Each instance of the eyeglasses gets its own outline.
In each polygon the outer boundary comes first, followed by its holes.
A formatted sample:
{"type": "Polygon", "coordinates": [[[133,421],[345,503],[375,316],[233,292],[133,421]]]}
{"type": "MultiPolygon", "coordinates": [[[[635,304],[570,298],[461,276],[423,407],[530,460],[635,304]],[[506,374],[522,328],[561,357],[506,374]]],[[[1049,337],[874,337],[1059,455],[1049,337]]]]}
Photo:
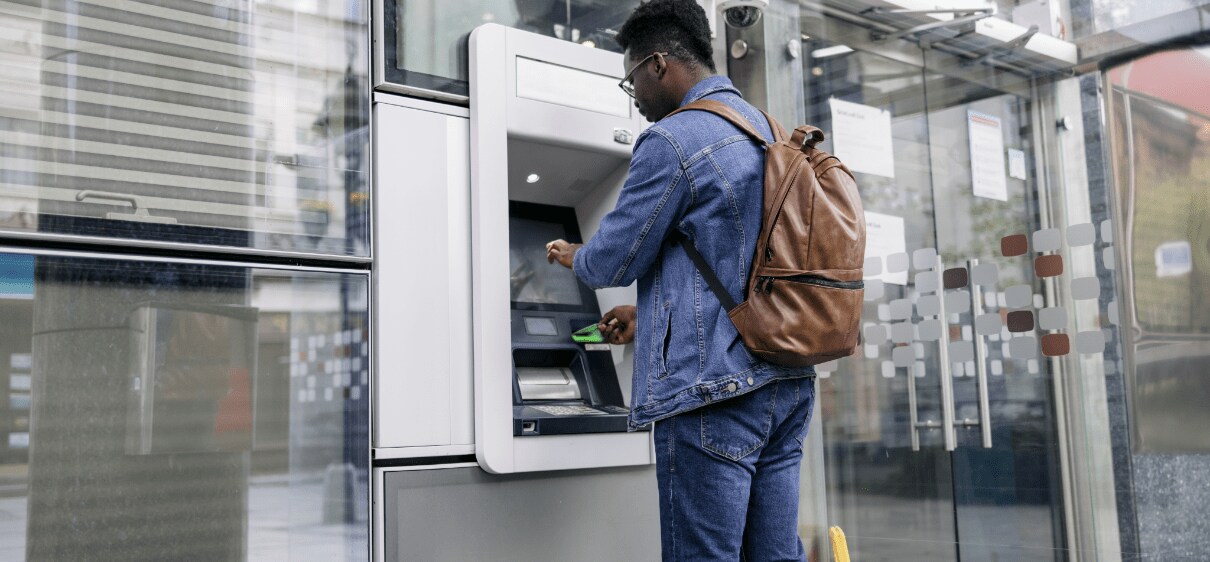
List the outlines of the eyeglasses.
{"type": "Polygon", "coordinates": [[[664,52],[655,52],[643,59],[633,67],[631,69],[617,85],[631,98],[635,98],[635,89],[633,84],[630,79],[634,72],[649,60],[657,55],[666,56],[670,53],[664,52]]]}

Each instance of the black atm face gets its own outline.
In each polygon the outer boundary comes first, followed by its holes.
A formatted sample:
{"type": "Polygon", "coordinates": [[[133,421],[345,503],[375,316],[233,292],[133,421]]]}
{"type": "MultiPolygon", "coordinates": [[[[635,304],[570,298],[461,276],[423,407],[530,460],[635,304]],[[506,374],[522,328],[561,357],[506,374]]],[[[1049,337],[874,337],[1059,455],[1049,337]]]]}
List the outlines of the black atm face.
{"type": "Polygon", "coordinates": [[[572,271],[556,264],[548,264],[546,257],[545,244],[550,241],[569,237],[561,224],[510,216],[510,269],[511,301],[515,303],[577,307],[585,305],[580,288],[580,284],[572,271]]]}
{"type": "Polygon", "coordinates": [[[510,202],[510,283],[512,307],[512,336],[514,384],[514,435],[544,435],[626,431],[627,413],[609,346],[605,344],[577,344],[571,338],[571,333],[600,319],[601,312],[594,292],[578,281],[572,271],[560,265],[547,263],[545,245],[552,240],[563,239],[578,244],[581,240],[573,208],[510,202]]]}
{"type": "Polygon", "coordinates": [[[510,202],[510,291],[513,308],[520,310],[535,310],[585,313],[599,316],[600,311],[593,291],[579,282],[572,271],[560,265],[547,263],[545,244],[558,238],[580,244],[581,238],[573,208],[514,202],[510,202]]]}

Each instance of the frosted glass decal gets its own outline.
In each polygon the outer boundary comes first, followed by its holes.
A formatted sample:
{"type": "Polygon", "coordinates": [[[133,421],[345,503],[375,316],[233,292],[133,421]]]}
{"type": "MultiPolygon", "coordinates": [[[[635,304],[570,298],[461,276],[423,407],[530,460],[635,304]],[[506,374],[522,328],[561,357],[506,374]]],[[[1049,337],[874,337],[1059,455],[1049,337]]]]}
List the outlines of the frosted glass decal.
{"type": "Polygon", "coordinates": [[[882,274],[882,260],[881,256],[875,256],[866,258],[863,265],[863,273],[867,276],[876,276],[882,274]]]}
{"type": "Polygon", "coordinates": [[[886,342],[887,338],[887,331],[885,327],[879,324],[870,324],[865,327],[864,334],[866,343],[869,344],[878,345],[886,342]]]}
{"type": "Polygon", "coordinates": [[[932,248],[923,248],[914,251],[912,255],[914,268],[918,270],[930,270],[935,268],[937,260],[937,251],[932,248]]]}
{"type": "Polygon", "coordinates": [[[996,313],[978,315],[975,320],[976,332],[981,335],[988,336],[999,333],[1002,325],[1000,315],[996,313]]]}
{"type": "Polygon", "coordinates": [[[1031,286],[1027,285],[1015,285],[1005,290],[1005,303],[1008,308],[1024,308],[1030,306],[1032,302],[1033,291],[1031,286]]]}
{"type": "Polygon", "coordinates": [[[874,279],[870,280],[866,280],[864,289],[863,298],[866,301],[872,301],[881,299],[885,293],[885,286],[881,280],[874,279]]]}
{"type": "Polygon", "coordinates": [[[940,311],[940,297],[936,295],[924,295],[919,298],[916,304],[917,311],[920,316],[936,316],[940,311]]]}
{"type": "Polygon", "coordinates": [[[919,325],[919,329],[920,339],[924,341],[937,341],[940,339],[942,331],[942,325],[939,319],[930,319],[922,321],[919,325]]]}
{"type": "Polygon", "coordinates": [[[969,361],[973,359],[974,355],[974,350],[972,342],[966,341],[959,341],[949,343],[948,349],[950,361],[956,363],[969,361]]]}
{"type": "Polygon", "coordinates": [[[949,293],[945,295],[945,302],[946,312],[951,315],[956,315],[964,313],[970,310],[970,292],[963,290],[949,293]]]}
{"type": "Polygon", "coordinates": [[[1021,337],[1016,337],[1009,341],[1009,345],[1011,352],[1011,357],[1020,359],[1036,357],[1037,351],[1037,340],[1031,336],[1023,336],[1021,337]]]}
{"type": "Polygon", "coordinates": [[[1045,308],[1039,311],[1038,318],[1038,322],[1041,329],[1046,330],[1061,330],[1065,328],[1067,324],[1067,312],[1065,308],[1059,307],[1053,307],[1051,308],[1045,308]]]}
{"type": "Polygon", "coordinates": [[[912,303],[906,299],[897,299],[890,302],[890,314],[892,320],[906,320],[912,318],[912,303]]]}
{"type": "Polygon", "coordinates": [[[1100,284],[1098,279],[1094,277],[1084,277],[1071,281],[1072,297],[1078,300],[1095,299],[1099,296],[1100,290],[1100,284]]]}
{"type": "Polygon", "coordinates": [[[1076,347],[1078,352],[1082,354],[1099,354],[1104,352],[1106,340],[1103,333],[1099,329],[1094,331],[1087,331],[1078,333],[1076,337],[1076,347]]]}
{"type": "Polygon", "coordinates": [[[1069,226],[1067,230],[1068,245],[1072,247],[1090,245],[1095,242],[1096,232],[1094,225],[1091,223],[1085,223],[1069,226]]]}
{"type": "Polygon", "coordinates": [[[1032,240],[1035,252],[1046,252],[1058,250],[1061,245],[1061,237],[1058,229],[1051,228],[1037,231],[1033,233],[1033,238],[1032,240]]]}
{"type": "Polygon", "coordinates": [[[938,291],[938,274],[933,271],[924,271],[916,275],[914,280],[916,289],[920,293],[932,293],[938,291]]]}
{"type": "MultiPolygon", "coordinates": [[[[901,252],[888,256],[887,261],[887,273],[899,273],[908,271],[909,262],[907,254],[902,252],[901,252]]],[[[903,278],[906,279],[906,274],[903,278]]]]}

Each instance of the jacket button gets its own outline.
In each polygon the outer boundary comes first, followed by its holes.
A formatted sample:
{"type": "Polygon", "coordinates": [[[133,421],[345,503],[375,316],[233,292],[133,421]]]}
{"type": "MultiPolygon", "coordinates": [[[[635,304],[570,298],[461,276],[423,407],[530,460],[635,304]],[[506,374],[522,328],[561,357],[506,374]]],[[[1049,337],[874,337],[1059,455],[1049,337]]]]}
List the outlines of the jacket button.
{"type": "Polygon", "coordinates": [[[748,385],[750,386],[754,384],[754,378],[752,377],[748,377],[747,380],[748,385]]]}
{"type": "Polygon", "coordinates": [[[735,392],[737,389],[737,385],[733,382],[734,383],[729,383],[726,388],[725,387],[726,392],[731,393],[735,392]]]}

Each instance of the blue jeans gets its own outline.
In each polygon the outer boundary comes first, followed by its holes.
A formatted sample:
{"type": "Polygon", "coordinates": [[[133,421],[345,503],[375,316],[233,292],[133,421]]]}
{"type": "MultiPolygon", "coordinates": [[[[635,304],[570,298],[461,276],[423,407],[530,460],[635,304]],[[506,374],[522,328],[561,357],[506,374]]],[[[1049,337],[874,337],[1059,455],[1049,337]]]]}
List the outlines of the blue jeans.
{"type": "Polygon", "coordinates": [[[749,393],[654,423],[661,524],[663,561],[805,561],[806,555],[797,531],[800,464],[803,446],[815,398],[814,377],[775,380],[749,393]]]}

